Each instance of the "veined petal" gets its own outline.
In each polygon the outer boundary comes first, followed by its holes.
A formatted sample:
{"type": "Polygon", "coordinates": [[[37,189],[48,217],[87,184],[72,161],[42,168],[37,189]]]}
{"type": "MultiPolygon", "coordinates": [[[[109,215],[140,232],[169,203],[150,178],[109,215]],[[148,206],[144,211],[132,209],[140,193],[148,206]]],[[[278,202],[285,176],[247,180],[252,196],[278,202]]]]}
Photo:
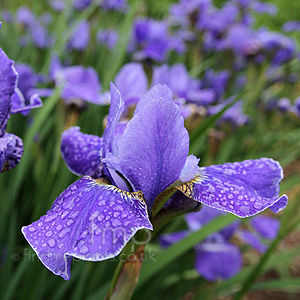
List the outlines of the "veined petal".
{"type": "Polygon", "coordinates": [[[136,191],[142,190],[149,208],[151,207],[157,195],[164,190],[179,178],[180,173],[184,166],[188,153],[189,143],[189,139],[187,131],[184,127],[184,122],[177,105],[167,99],[162,98],[158,99],[154,99],[130,120],[119,143],[119,163],[122,173],[130,182],[136,191]]]}
{"type": "Polygon", "coordinates": [[[13,94],[16,87],[17,78],[17,74],[13,65],[13,61],[8,58],[4,51],[0,47],[0,137],[4,135],[5,129],[6,131],[7,122],[9,118],[11,106],[11,97],[13,94]]]}
{"type": "Polygon", "coordinates": [[[169,100],[172,101],[172,93],[168,86],[163,84],[158,84],[153,87],[144,95],[141,98],[137,104],[134,114],[136,114],[137,113],[151,101],[154,99],[164,98],[169,100]]]}
{"type": "Polygon", "coordinates": [[[196,257],[195,263],[195,267],[199,274],[205,278],[210,281],[221,279],[228,279],[232,277],[237,274],[240,270],[242,266],[242,256],[240,252],[238,247],[232,244],[228,243],[214,243],[204,242],[195,247],[196,257]]]}
{"type": "Polygon", "coordinates": [[[279,163],[271,159],[265,158],[255,160],[247,160],[242,162],[228,163],[221,165],[216,165],[200,168],[195,178],[181,185],[177,188],[187,196],[206,205],[214,208],[232,213],[240,217],[246,217],[254,215],[270,207],[274,211],[278,212],[286,206],[287,202],[286,194],[279,198],[279,183],[283,177],[283,172],[279,163]]]}
{"type": "Polygon", "coordinates": [[[22,232],[30,245],[36,253],[43,264],[51,271],[55,274],[61,276],[66,280],[70,279],[71,257],[75,257],[83,260],[92,261],[102,261],[117,256],[126,244],[139,229],[153,229],[148,217],[146,205],[141,192],[133,193],[124,192],[113,186],[105,184],[102,180],[94,180],[89,177],[83,177],[70,186],[57,198],[48,212],[37,221],[30,225],[22,227],[22,232]]]}
{"type": "Polygon", "coordinates": [[[19,162],[23,154],[23,143],[22,139],[17,136],[13,134],[7,133],[5,133],[3,137],[0,138],[0,173],[5,172],[15,167],[19,162]]]}
{"type": "Polygon", "coordinates": [[[99,137],[94,135],[86,134],[81,133],[79,127],[71,127],[62,133],[61,146],[61,150],[62,156],[69,170],[77,175],[88,175],[94,178],[99,178],[102,173],[101,158],[101,154],[103,146],[103,139],[99,137]]]}

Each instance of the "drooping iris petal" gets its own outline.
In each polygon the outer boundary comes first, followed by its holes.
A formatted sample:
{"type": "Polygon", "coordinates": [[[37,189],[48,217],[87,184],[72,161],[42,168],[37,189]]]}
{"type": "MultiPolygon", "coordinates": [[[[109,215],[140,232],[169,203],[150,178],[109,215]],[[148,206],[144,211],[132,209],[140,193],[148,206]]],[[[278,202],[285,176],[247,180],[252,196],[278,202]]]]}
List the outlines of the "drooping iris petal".
{"type": "Polygon", "coordinates": [[[17,136],[13,134],[7,133],[5,133],[3,137],[0,138],[0,172],[5,172],[15,167],[19,162],[23,154],[23,143],[22,139],[17,136]]]}
{"type": "Polygon", "coordinates": [[[250,231],[246,230],[240,230],[238,233],[238,235],[244,243],[248,244],[251,247],[261,253],[265,252],[267,248],[267,246],[261,242],[261,241],[257,235],[250,231]]]}
{"type": "Polygon", "coordinates": [[[94,135],[86,134],[81,133],[79,127],[71,127],[65,131],[62,135],[61,142],[61,150],[62,156],[69,170],[77,175],[88,175],[94,178],[98,178],[102,175],[101,159],[101,155],[103,144],[103,139],[99,137],[94,135]]]}
{"type": "Polygon", "coordinates": [[[220,279],[228,279],[232,277],[238,273],[242,266],[242,256],[240,252],[238,247],[232,244],[228,243],[213,243],[205,242],[196,246],[195,249],[196,256],[195,263],[195,267],[198,273],[205,278],[210,281],[214,281],[220,279]]]}
{"type": "Polygon", "coordinates": [[[0,137],[4,135],[9,117],[11,106],[11,96],[13,95],[16,85],[17,78],[17,74],[13,66],[13,61],[8,58],[4,51],[0,47],[0,137]]]}
{"type": "Polygon", "coordinates": [[[277,213],[279,212],[285,208],[288,202],[288,196],[286,195],[282,195],[278,200],[276,203],[269,207],[271,211],[275,212],[273,213],[277,213]]]}
{"type": "Polygon", "coordinates": [[[171,101],[173,96],[171,91],[167,85],[158,84],[153,87],[144,95],[141,98],[137,104],[134,114],[136,114],[137,113],[151,101],[154,99],[157,99],[162,98],[167,99],[171,101]]]}
{"type": "Polygon", "coordinates": [[[283,172],[279,163],[271,159],[266,158],[262,158],[257,160],[247,160],[242,162],[228,163],[221,165],[216,165],[200,168],[195,178],[190,181],[183,184],[177,188],[187,196],[208,206],[232,213],[240,217],[246,217],[254,215],[274,205],[278,211],[284,208],[287,202],[287,197],[285,195],[278,199],[279,187],[279,183],[283,177],[283,172]]]}
{"type": "Polygon", "coordinates": [[[107,120],[107,124],[103,135],[103,156],[105,159],[107,151],[108,152],[110,152],[110,149],[113,137],[114,132],[118,122],[124,109],[124,102],[122,98],[120,93],[113,83],[112,82],[110,86],[111,98],[111,103],[109,113],[107,120]]]}
{"type": "Polygon", "coordinates": [[[280,226],[280,222],[276,219],[271,217],[263,216],[257,216],[254,218],[250,220],[251,225],[262,237],[266,239],[271,240],[275,239],[278,233],[280,226]]]}
{"type": "Polygon", "coordinates": [[[37,93],[33,94],[29,99],[28,103],[26,103],[26,101],[24,97],[18,88],[16,88],[15,92],[12,97],[11,99],[12,101],[11,114],[20,113],[24,114],[24,115],[28,114],[31,110],[32,109],[40,107],[43,105],[42,101],[37,93]]]}
{"type": "Polygon", "coordinates": [[[117,256],[129,240],[138,230],[143,228],[152,230],[152,226],[148,218],[147,210],[141,193],[126,193],[111,185],[106,185],[102,180],[94,180],[89,177],[83,177],[67,188],[56,200],[49,211],[37,221],[29,225],[22,228],[22,232],[30,245],[34,250],[43,264],[56,275],[60,275],[66,280],[70,279],[71,256],[90,261],[100,261],[117,256]]]}
{"type": "Polygon", "coordinates": [[[64,84],[64,87],[61,94],[66,103],[70,103],[79,99],[96,104],[101,104],[101,99],[100,95],[101,87],[96,71],[91,67],[85,68],[82,66],[72,66],[70,67],[62,68],[55,73],[55,77],[57,85],[64,84]]]}
{"type": "Polygon", "coordinates": [[[189,139],[187,131],[184,127],[183,119],[180,114],[178,106],[172,102],[164,98],[160,98],[152,101],[130,120],[120,140],[119,149],[120,153],[118,158],[122,173],[132,184],[136,191],[142,190],[149,207],[151,207],[157,195],[164,190],[179,178],[180,173],[184,166],[188,153],[189,143],[189,139]]]}

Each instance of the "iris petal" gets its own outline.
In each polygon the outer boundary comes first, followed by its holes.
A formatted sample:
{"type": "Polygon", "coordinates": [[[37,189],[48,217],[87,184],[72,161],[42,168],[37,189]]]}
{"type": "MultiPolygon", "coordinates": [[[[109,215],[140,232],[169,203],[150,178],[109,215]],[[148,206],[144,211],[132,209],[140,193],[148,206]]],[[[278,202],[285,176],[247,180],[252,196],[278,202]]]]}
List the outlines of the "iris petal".
{"type": "Polygon", "coordinates": [[[9,117],[11,106],[11,96],[13,95],[16,85],[17,78],[17,74],[13,66],[13,61],[8,58],[4,51],[0,47],[0,137],[4,135],[9,117]]]}
{"type": "Polygon", "coordinates": [[[5,133],[3,137],[0,138],[0,172],[5,172],[15,167],[19,162],[23,154],[23,143],[22,139],[17,136],[13,134],[7,133],[5,133]]]}
{"type": "Polygon", "coordinates": [[[187,131],[184,127],[184,121],[180,114],[178,106],[172,102],[163,98],[153,100],[140,111],[129,121],[119,144],[119,164],[121,168],[121,172],[130,182],[136,191],[142,190],[149,207],[151,207],[157,195],[164,190],[179,178],[180,173],[185,164],[188,153],[189,143],[189,139],[187,131]]]}
{"type": "Polygon", "coordinates": [[[90,176],[94,178],[98,178],[102,175],[101,159],[101,155],[103,144],[103,139],[99,137],[94,135],[86,134],[81,133],[79,127],[71,127],[65,131],[62,135],[61,144],[61,151],[63,158],[71,172],[75,173],[77,175],[86,175],[90,176]]]}
{"type": "Polygon", "coordinates": [[[117,256],[135,233],[140,229],[153,229],[148,217],[146,205],[140,192],[136,193],[130,193],[124,192],[113,186],[105,184],[102,180],[94,180],[89,177],[83,177],[67,188],[56,200],[49,211],[37,221],[29,225],[22,228],[22,232],[30,245],[34,250],[43,264],[51,271],[55,274],[62,276],[65,280],[70,280],[71,257],[74,257],[89,261],[100,261],[117,256]]]}
{"type": "Polygon", "coordinates": [[[287,202],[286,194],[279,198],[279,183],[283,177],[283,172],[279,163],[271,159],[266,158],[262,158],[257,160],[248,160],[241,162],[223,164],[200,168],[195,178],[181,185],[177,188],[187,196],[208,206],[232,213],[240,217],[246,217],[254,215],[268,208],[278,212],[286,206],[287,202]]]}
{"type": "Polygon", "coordinates": [[[228,243],[212,243],[207,242],[197,245],[195,249],[196,255],[195,267],[199,274],[205,278],[210,281],[214,281],[220,279],[228,279],[232,277],[238,273],[242,266],[242,256],[240,252],[238,247],[232,244],[228,243]]]}

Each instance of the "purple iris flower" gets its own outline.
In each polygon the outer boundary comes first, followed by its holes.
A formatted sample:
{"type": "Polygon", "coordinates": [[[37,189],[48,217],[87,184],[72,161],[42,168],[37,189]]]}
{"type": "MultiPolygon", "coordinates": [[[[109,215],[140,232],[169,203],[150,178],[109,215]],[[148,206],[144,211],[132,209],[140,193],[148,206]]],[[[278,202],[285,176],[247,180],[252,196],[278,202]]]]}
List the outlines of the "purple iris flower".
{"type": "MultiPolygon", "coordinates": [[[[220,279],[226,280],[237,274],[242,269],[242,254],[239,247],[229,241],[235,233],[245,243],[249,245],[256,250],[263,253],[268,247],[261,238],[269,241],[273,240],[277,235],[280,225],[279,221],[273,218],[264,216],[256,216],[250,220],[251,227],[255,230],[239,230],[240,221],[237,221],[219,231],[209,236],[202,242],[195,246],[195,268],[200,275],[210,281],[214,281],[220,279]]],[[[168,247],[186,237],[191,232],[197,231],[214,219],[224,213],[224,212],[211,208],[207,206],[203,206],[199,212],[186,214],[186,220],[189,230],[163,235],[160,238],[161,247],[168,247]]]]}
{"type": "Polygon", "coordinates": [[[127,7],[127,0],[102,0],[100,4],[102,8],[109,10],[116,10],[121,12],[125,12],[127,7]]]}
{"type": "Polygon", "coordinates": [[[75,27],[68,44],[68,49],[70,50],[75,49],[81,51],[87,48],[88,45],[90,40],[90,26],[88,22],[86,21],[82,21],[75,27]]]}
{"type": "Polygon", "coordinates": [[[135,233],[140,229],[152,229],[150,213],[157,196],[181,178],[189,181],[180,183],[174,187],[182,194],[196,204],[200,202],[212,207],[233,213],[241,217],[254,215],[269,207],[277,213],[287,205],[287,196],[278,197],[279,186],[283,173],[279,163],[267,158],[199,168],[197,166],[198,158],[188,156],[189,146],[189,137],[178,107],[172,100],[172,94],[166,86],[157,86],[152,89],[139,101],[133,117],[128,123],[118,123],[124,109],[124,101],[115,86],[111,83],[111,104],[106,127],[102,138],[81,133],[78,127],[70,128],[62,134],[61,150],[63,157],[70,170],[77,174],[86,175],[67,188],[56,200],[49,211],[37,221],[21,229],[23,234],[44,265],[55,274],[69,280],[72,257],[90,261],[101,261],[117,256],[135,233]],[[113,143],[117,131],[118,144],[113,143]]]}
{"type": "MultiPolygon", "coordinates": [[[[65,102],[67,104],[75,104],[79,106],[84,106],[86,101],[95,104],[102,105],[101,90],[101,84],[99,81],[98,75],[94,68],[90,67],[85,68],[85,67],[79,65],[77,66],[63,67],[57,57],[53,57],[50,68],[50,75],[51,79],[55,81],[55,86],[63,86],[61,93],[61,97],[65,102]]],[[[40,96],[47,97],[51,96],[53,93],[53,89],[35,89],[34,92],[38,92],[40,96]]]]}
{"type": "MultiPolygon", "coordinates": [[[[127,63],[121,68],[115,78],[115,84],[121,94],[125,104],[125,113],[129,106],[135,105],[146,92],[148,89],[148,80],[143,68],[143,65],[139,63],[127,63]]],[[[110,103],[110,93],[107,91],[102,94],[102,102],[104,105],[110,103]]]]}
{"type": "Polygon", "coordinates": [[[99,44],[103,44],[110,50],[114,48],[118,39],[118,32],[114,30],[110,29],[99,29],[97,33],[97,40],[99,44]]]}
{"type": "Polygon", "coordinates": [[[123,66],[118,73],[115,78],[115,82],[116,86],[120,92],[125,102],[125,105],[136,104],[142,95],[145,94],[148,89],[148,80],[143,68],[143,65],[139,63],[128,63],[123,66]]]}
{"type": "Polygon", "coordinates": [[[300,21],[288,21],[290,22],[286,22],[282,27],[282,30],[286,32],[299,31],[300,31],[300,21]]]}
{"type": "Polygon", "coordinates": [[[75,8],[75,9],[79,10],[83,10],[87,8],[92,2],[94,0],[73,0],[73,5],[75,8]]]}
{"type": "Polygon", "coordinates": [[[22,6],[20,7],[19,7],[16,13],[16,17],[17,23],[19,23],[27,27],[29,27],[34,23],[35,17],[29,8],[25,7],[26,6],[22,6]]]}
{"type": "Polygon", "coordinates": [[[132,39],[133,47],[139,50],[135,55],[137,59],[141,60],[146,59],[152,59],[156,61],[161,62],[165,60],[167,55],[171,49],[172,41],[169,35],[168,30],[168,26],[166,22],[162,21],[157,21],[153,19],[143,19],[141,18],[136,20],[134,26],[132,35],[132,39]]]}
{"type": "MultiPolygon", "coordinates": [[[[246,115],[243,111],[242,106],[242,101],[238,101],[240,102],[237,102],[227,109],[218,122],[218,125],[221,125],[223,123],[229,123],[234,125],[235,126],[242,126],[247,124],[251,121],[250,116],[246,115]]],[[[232,99],[228,99],[222,103],[212,106],[208,108],[208,115],[213,115],[218,113],[227,105],[234,100],[232,99]]]]}
{"type": "Polygon", "coordinates": [[[188,102],[195,103],[198,105],[206,105],[213,103],[216,95],[212,89],[200,89],[200,82],[195,79],[190,77],[186,68],[185,64],[177,64],[170,66],[165,64],[155,68],[153,73],[152,86],[154,86],[157,84],[164,84],[169,87],[176,98],[184,98],[188,102]]]}
{"type": "MultiPolygon", "coordinates": [[[[0,172],[4,172],[15,167],[19,162],[23,153],[23,142],[18,136],[5,132],[10,115],[10,114],[18,112],[26,112],[35,106],[30,103],[16,103],[16,99],[24,99],[23,95],[17,87],[18,82],[17,73],[13,65],[13,61],[10,60],[0,47],[0,172]]],[[[41,106],[40,102],[37,106],[41,106]]]]}
{"type": "Polygon", "coordinates": [[[62,0],[49,0],[48,2],[52,9],[58,12],[60,12],[64,10],[65,6],[65,2],[62,0]]]}

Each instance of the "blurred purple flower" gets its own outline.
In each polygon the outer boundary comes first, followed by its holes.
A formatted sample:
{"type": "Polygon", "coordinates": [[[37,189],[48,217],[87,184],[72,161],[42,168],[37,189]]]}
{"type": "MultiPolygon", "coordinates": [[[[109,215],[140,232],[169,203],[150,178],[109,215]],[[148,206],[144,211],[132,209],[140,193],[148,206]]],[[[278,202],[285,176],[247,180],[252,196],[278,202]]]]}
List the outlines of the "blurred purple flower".
{"type": "Polygon", "coordinates": [[[48,0],[48,2],[52,9],[58,12],[60,12],[64,10],[65,6],[65,2],[62,0],[48,0]]]}
{"type": "Polygon", "coordinates": [[[118,32],[112,29],[99,29],[97,33],[97,40],[99,44],[103,44],[104,45],[110,50],[114,48],[117,42],[118,38],[118,32]]]}
{"type": "MultiPolygon", "coordinates": [[[[280,223],[274,218],[262,216],[257,216],[250,220],[250,223],[255,232],[247,230],[239,230],[240,221],[237,221],[225,227],[220,231],[209,236],[202,242],[195,246],[195,268],[199,274],[208,280],[213,281],[221,279],[225,280],[230,278],[237,274],[242,267],[242,254],[238,247],[230,242],[231,237],[236,234],[246,243],[259,252],[263,252],[267,249],[267,245],[261,240],[261,237],[270,241],[276,238],[280,225],[280,223]]],[[[203,206],[199,212],[190,213],[186,215],[186,220],[189,230],[169,234],[165,234],[160,237],[160,242],[162,247],[168,247],[178,242],[187,236],[192,232],[197,231],[217,217],[225,213],[207,206],[203,206]]]]}
{"type": "Polygon", "coordinates": [[[282,26],[282,30],[285,32],[300,31],[300,21],[289,21],[287,22],[282,26]]]}
{"type": "Polygon", "coordinates": [[[172,44],[171,39],[168,32],[168,26],[166,22],[162,21],[158,21],[151,19],[144,19],[140,18],[135,21],[132,36],[132,46],[139,51],[135,54],[136,58],[140,60],[149,58],[157,61],[161,62],[165,60],[167,55],[171,49],[172,44]]]}
{"type": "Polygon", "coordinates": [[[115,10],[123,12],[125,12],[127,8],[127,0],[102,0],[100,4],[102,8],[109,10],[115,10]]]}
{"type": "Polygon", "coordinates": [[[76,25],[69,41],[68,46],[67,46],[69,50],[75,49],[81,51],[87,48],[88,45],[90,40],[90,26],[88,22],[87,21],[83,21],[76,25]]]}
{"type": "Polygon", "coordinates": [[[94,0],[73,0],[73,5],[75,9],[79,10],[83,10],[87,8],[92,2],[94,0]]]}
{"type": "Polygon", "coordinates": [[[35,20],[35,16],[33,14],[30,9],[24,6],[20,6],[17,11],[16,14],[16,19],[17,23],[19,23],[27,27],[29,27],[33,24],[35,20]]]}

